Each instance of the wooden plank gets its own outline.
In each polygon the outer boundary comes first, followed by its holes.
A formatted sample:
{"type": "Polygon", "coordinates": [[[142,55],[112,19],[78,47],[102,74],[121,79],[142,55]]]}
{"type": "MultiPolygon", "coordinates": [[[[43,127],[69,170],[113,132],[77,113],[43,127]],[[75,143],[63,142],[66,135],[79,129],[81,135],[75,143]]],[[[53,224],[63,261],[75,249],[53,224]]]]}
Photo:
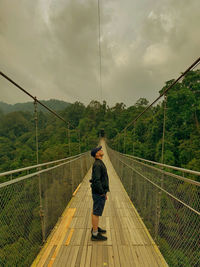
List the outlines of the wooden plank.
{"type": "Polygon", "coordinates": [[[130,247],[131,243],[130,232],[129,233],[128,228],[124,228],[123,230],[124,236],[126,243],[125,241],[125,245],[129,245],[130,247]]]}
{"type": "Polygon", "coordinates": [[[68,208],[63,214],[62,220],[61,220],[59,225],[58,225],[56,230],[55,230],[54,234],[49,242],[49,244],[44,252],[37,265],[38,266],[44,266],[44,265],[48,258],[51,252],[53,247],[56,245],[56,249],[55,249],[53,254],[52,256],[53,258],[56,252],[57,254],[57,247],[61,238],[62,238],[63,232],[63,228],[67,227],[66,228],[66,231],[71,220],[71,216],[74,214],[76,209],[74,209],[68,208]]]}
{"type": "Polygon", "coordinates": [[[81,185],[81,182],[73,193],[72,196],[75,196],[81,185]]]}
{"type": "Polygon", "coordinates": [[[133,265],[132,255],[130,247],[130,245],[123,245],[122,248],[123,252],[126,262],[126,266],[128,267],[132,267],[133,265]]]}
{"type": "Polygon", "coordinates": [[[141,266],[139,263],[139,257],[134,246],[130,246],[131,254],[132,256],[133,266],[137,267],[141,266]]]}
{"type": "Polygon", "coordinates": [[[80,265],[76,263],[77,264],[74,266],[80,267],[78,266],[82,267],[85,267],[86,258],[87,252],[87,246],[83,246],[81,257],[80,261],[80,265]]]}
{"type": "Polygon", "coordinates": [[[92,245],[91,238],[91,229],[87,229],[86,231],[84,245],[92,245]]]}
{"type": "Polygon", "coordinates": [[[78,253],[75,266],[79,266],[81,262],[82,256],[82,255],[84,252],[83,250],[86,237],[87,230],[86,226],[87,224],[87,220],[89,215],[89,211],[87,208],[87,215],[85,216],[85,220],[83,226],[82,224],[83,229],[78,229],[81,230],[81,233],[79,233],[80,237],[79,242],[80,247],[78,253]]]}
{"type": "Polygon", "coordinates": [[[84,224],[85,218],[87,216],[82,216],[77,218],[76,216],[77,221],[76,219],[76,225],[75,223],[74,228],[82,228],[84,224]]]}
{"type": "Polygon", "coordinates": [[[92,253],[92,246],[87,246],[87,254],[86,258],[85,265],[84,267],[88,267],[91,266],[92,267],[91,263],[92,253]]]}
{"type": "Polygon", "coordinates": [[[72,246],[72,250],[71,251],[69,260],[67,261],[65,266],[74,267],[75,265],[76,260],[79,248],[79,246],[72,246]]]}
{"type": "Polygon", "coordinates": [[[76,233],[74,236],[72,244],[75,245],[81,245],[82,236],[83,236],[84,229],[76,229],[75,233],[76,233]]]}
{"type": "Polygon", "coordinates": [[[55,244],[52,248],[52,249],[44,265],[46,267],[47,267],[50,260],[57,246],[55,244]]]}
{"type": "Polygon", "coordinates": [[[144,267],[149,267],[148,258],[148,256],[145,249],[145,246],[139,246],[138,245],[137,250],[140,256],[140,259],[144,267]]]}
{"type": "Polygon", "coordinates": [[[106,234],[107,238],[107,241],[105,241],[106,243],[106,245],[112,245],[112,241],[111,232],[110,230],[107,230],[106,234]]]}
{"type": "Polygon", "coordinates": [[[71,252],[72,246],[62,246],[59,252],[59,254],[56,258],[53,264],[53,267],[64,266],[65,266],[65,262],[67,262],[71,252]]]}
{"type": "Polygon", "coordinates": [[[157,264],[157,266],[161,267],[162,265],[163,267],[162,261],[161,261],[159,256],[155,250],[154,247],[150,246],[147,248],[149,250],[149,254],[150,252],[154,260],[157,264]]]}
{"type": "Polygon", "coordinates": [[[103,245],[102,248],[102,266],[109,266],[108,251],[108,247],[109,247],[111,246],[103,245]]]}
{"type": "Polygon", "coordinates": [[[74,228],[71,228],[68,236],[66,242],[65,240],[65,245],[68,246],[71,240],[74,230],[74,228]]]}
{"type": "Polygon", "coordinates": [[[96,266],[103,266],[103,249],[102,245],[97,245],[99,246],[95,246],[97,247],[96,256],[97,257],[96,260],[96,266]]]}
{"type": "Polygon", "coordinates": [[[113,257],[115,265],[116,266],[120,266],[120,261],[119,257],[118,246],[116,245],[117,243],[115,232],[115,230],[113,229],[111,229],[111,234],[113,250],[113,257]]]}
{"type": "Polygon", "coordinates": [[[111,267],[117,266],[118,265],[114,265],[114,258],[113,247],[112,246],[108,246],[108,266],[111,267]]]}
{"type": "Polygon", "coordinates": [[[125,266],[129,267],[129,264],[128,264],[126,256],[124,255],[123,246],[124,245],[119,245],[118,248],[119,257],[121,266],[125,266]]]}
{"type": "Polygon", "coordinates": [[[146,246],[145,248],[145,252],[146,252],[149,264],[149,266],[152,266],[159,267],[159,266],[155,257],[154,258],[154,254],[152,253],[154,249],[153,248],[152,246],[146,246]]]}
{"type": "Polygon", "coordinates": [[[97,244],[93,244],[95,245],[92,245],[92,249],[91,262],[91,266],[97,266],[97,248],[98,248],[97,244]]]}
{"type": "Polygon", "coordinates": [[[71,222],[73,216],[76,210],[76,208],[70,208],[68,212],[68,216],[66,218],[66,222],[64,226],[63,232],[63,236],[61,236],[56,248],[54,252],[48,265],[48,267],[51,267],[52,266],[59,251],[65,236],[64,233],[66,233],[67,230],[71,222]]]}
{"type": "Polygon", "coordinates": [[[78,220],[78,217],[73,217],[71,222],[69,228],[75,228],[76,224],[78,220]]]}

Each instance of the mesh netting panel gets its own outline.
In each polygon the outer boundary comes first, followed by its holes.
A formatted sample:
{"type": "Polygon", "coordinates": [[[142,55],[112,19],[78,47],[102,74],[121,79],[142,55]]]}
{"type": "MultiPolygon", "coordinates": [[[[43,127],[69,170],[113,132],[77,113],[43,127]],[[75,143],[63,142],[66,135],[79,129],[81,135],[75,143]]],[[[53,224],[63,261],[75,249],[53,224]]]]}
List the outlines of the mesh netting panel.
{"type": "Polygon", "coordinates": [[[35,174],[31,174],[0,185],[0,266],[4,266],[8,267],[15,266],[30,266],[43,244],[43,240],[46,240],[49,234],[62,214],[72,196],[72,194],[80,183],[92,164],[92,158],[88,152],[80,157],[47,169],[35,174]]]}
{"type": "Polygon", "coordinates": [[[42,243],[42,232],[40,218],[39,213],[40,207],[39,209],[40,204],[39,197],[38,180],[38,176],[34,176],[30,179],[22,180],[17,183],[9,185],[0,189],[0,266],[29,266],[33,258],[38,252],[42,243]]]}
{"type": "Polygon", "coordinates": [[[192,180],[184,180],[184,178],[159,169],[153,166],[148,165],[119,153],[107,147],[107,150],[114,167],[120,178],[130,198],[135,206],[153,238],[158,245],[169,266],[176,267],[184,266],[185,267],[195,267],[200,266],[200,218],[199,214],[200,208],[200,200],[199,202],[200,188],[197,182],[195,185],[192,180]]]}

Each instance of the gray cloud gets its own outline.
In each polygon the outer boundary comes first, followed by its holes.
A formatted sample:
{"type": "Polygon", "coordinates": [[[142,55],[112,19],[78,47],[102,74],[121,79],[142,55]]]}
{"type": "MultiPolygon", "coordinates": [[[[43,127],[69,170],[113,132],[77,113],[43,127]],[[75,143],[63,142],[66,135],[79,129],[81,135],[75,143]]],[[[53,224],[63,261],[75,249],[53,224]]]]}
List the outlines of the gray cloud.
{"type": "MultiPolygon", "coordinates": [[[[140,97],[145,97],[152,101],[158,94],[165,81],[172,78],[176,78],[189,65],[199,56],[199,45],[200,41],[199,30],[199,18],[200,2],[196,0],[192,1],[170,1],[161,0],[157,1],[151,1],[150,5],[143,8],[136,13],[134,9],[136,1],[127,3],[127,1],[123,2],[128,4],[123,9],[132,10],[133,16],[128,19],[130,24],[128,33],[122,27],[121,32],[115,45],[116,49],[114,57],[116,61],[112,74],[108,82],[110,88],[115,88],[115,100],[119,99],[128,104],[132,104],[140,97]]],[[[122,3],[119,3],[118,10],[122,8],[122,3]]],[[[111,98],[111,93],[108,92],[108,98],[111,98]]],[[[148,1],[140,1],[140,4],[144,3],[148,1]]],[[[127,26],[120,21],[119,24],[127,26]]],[[[121,19],[125,20],[125,16],[121,19]]]]}
{"type": "MultiPolygon", "coordinates": [[[[93,99],[100,99],[99,83],[98,32],[97,1],[91,0],[1,0],[0,5],[0,69],[12,77],[32,93],[42,99],[56,98],[72,102],[78,100],[87,104],[93,99]]],[[[129,106],[135,103],[139,97],[145,97],[151,101],[155,98],[166,80],[174,78],[199,56],[199,18],[200,2],[196,0],[143,0],[139,1],[135,0],[118,1],[120,0],[101,1],[102,38],[101,42],[102,50],[102,72],[103,98],[111,105],[122,101],[129,106]]],[[[11,103],[27,101],[27,97],[18,91],[0,77],[0,100],[11,103]]]]}

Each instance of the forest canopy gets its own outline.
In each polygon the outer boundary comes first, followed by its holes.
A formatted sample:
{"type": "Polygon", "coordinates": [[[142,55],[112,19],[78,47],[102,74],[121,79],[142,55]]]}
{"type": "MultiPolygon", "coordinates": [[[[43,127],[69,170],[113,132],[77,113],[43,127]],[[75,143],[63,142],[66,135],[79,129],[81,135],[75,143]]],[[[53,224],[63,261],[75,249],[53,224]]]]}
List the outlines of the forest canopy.
{"type": "MultiPolygon", "coordinates": [[[[78,101],[72,104],[68,104],[63,110],[57,111],[64,119],[70,123],[70,154],[74,155],[79,153],[79,130],[80,132],[80,146],[81,152],[86,151],[97,145],[100,130],[104,129],[106,137],[112,147],[117,150],[147,159],[160,162],[161,160],[161,150],[163,123],[163,102],[161,101],[147,111],[137,122],[134,128],[132,124],[126,131],[126,143],[124,152],[124,138],[123,134],[119,134],[124,128],[129,123],[148,106],[149,102],[146,98],[141,98],[133,105],[128,107],[123,103],[116,103],[114,107],[109,107],[104,100],[102,104],[97,101],[93,100],[86,106],[78,101]]],[[[200,130],[199,126],[200,116],[200,71],[196,70],[188,73],[183,80],[174,86],[167,94],[166,124],[165,139],[164,162],[168,164],[195,170],[200,170],[200,140],[199,136],[200,130]]],[[[0,172],[6,171],[34,164],[36,163],[35,128],[35,122],[33,112],[23,110],[5,113],[0,109],[0,172]]],[[[69,156],[69,142],[67,125],[66,125],[51,114],[39,110],[38,118],[39,158],[40,163],[51,161],[69,156]]],[[[160,93],[174,81],[172,79],[165,84],[160,93]]]]}

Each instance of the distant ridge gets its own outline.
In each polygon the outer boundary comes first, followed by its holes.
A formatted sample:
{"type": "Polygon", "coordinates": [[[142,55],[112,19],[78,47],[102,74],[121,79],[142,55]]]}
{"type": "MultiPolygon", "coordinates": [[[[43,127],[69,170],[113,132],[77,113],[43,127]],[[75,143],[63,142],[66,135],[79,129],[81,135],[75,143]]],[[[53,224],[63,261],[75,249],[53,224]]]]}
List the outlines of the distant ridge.
{"type": "MultiPolygon", "coordinates": [[[[4,102],[0,101],[0,111],[3,111],[4,114],[16,111],[27,111],[32,112],[34,111],[34,107],[33,102],[29,102],[12,104],[8,104],[4,102]]],[[[59,111],[64,109],[70,105],[71,103],[60,100],[52,99],[48,100],[41,100],[42,104],[43,103],[55,111],[59,111]]],[[[38,103],[38,110],[40,111],[47,112],[47,110],[40,105],[38,103]]]]}

